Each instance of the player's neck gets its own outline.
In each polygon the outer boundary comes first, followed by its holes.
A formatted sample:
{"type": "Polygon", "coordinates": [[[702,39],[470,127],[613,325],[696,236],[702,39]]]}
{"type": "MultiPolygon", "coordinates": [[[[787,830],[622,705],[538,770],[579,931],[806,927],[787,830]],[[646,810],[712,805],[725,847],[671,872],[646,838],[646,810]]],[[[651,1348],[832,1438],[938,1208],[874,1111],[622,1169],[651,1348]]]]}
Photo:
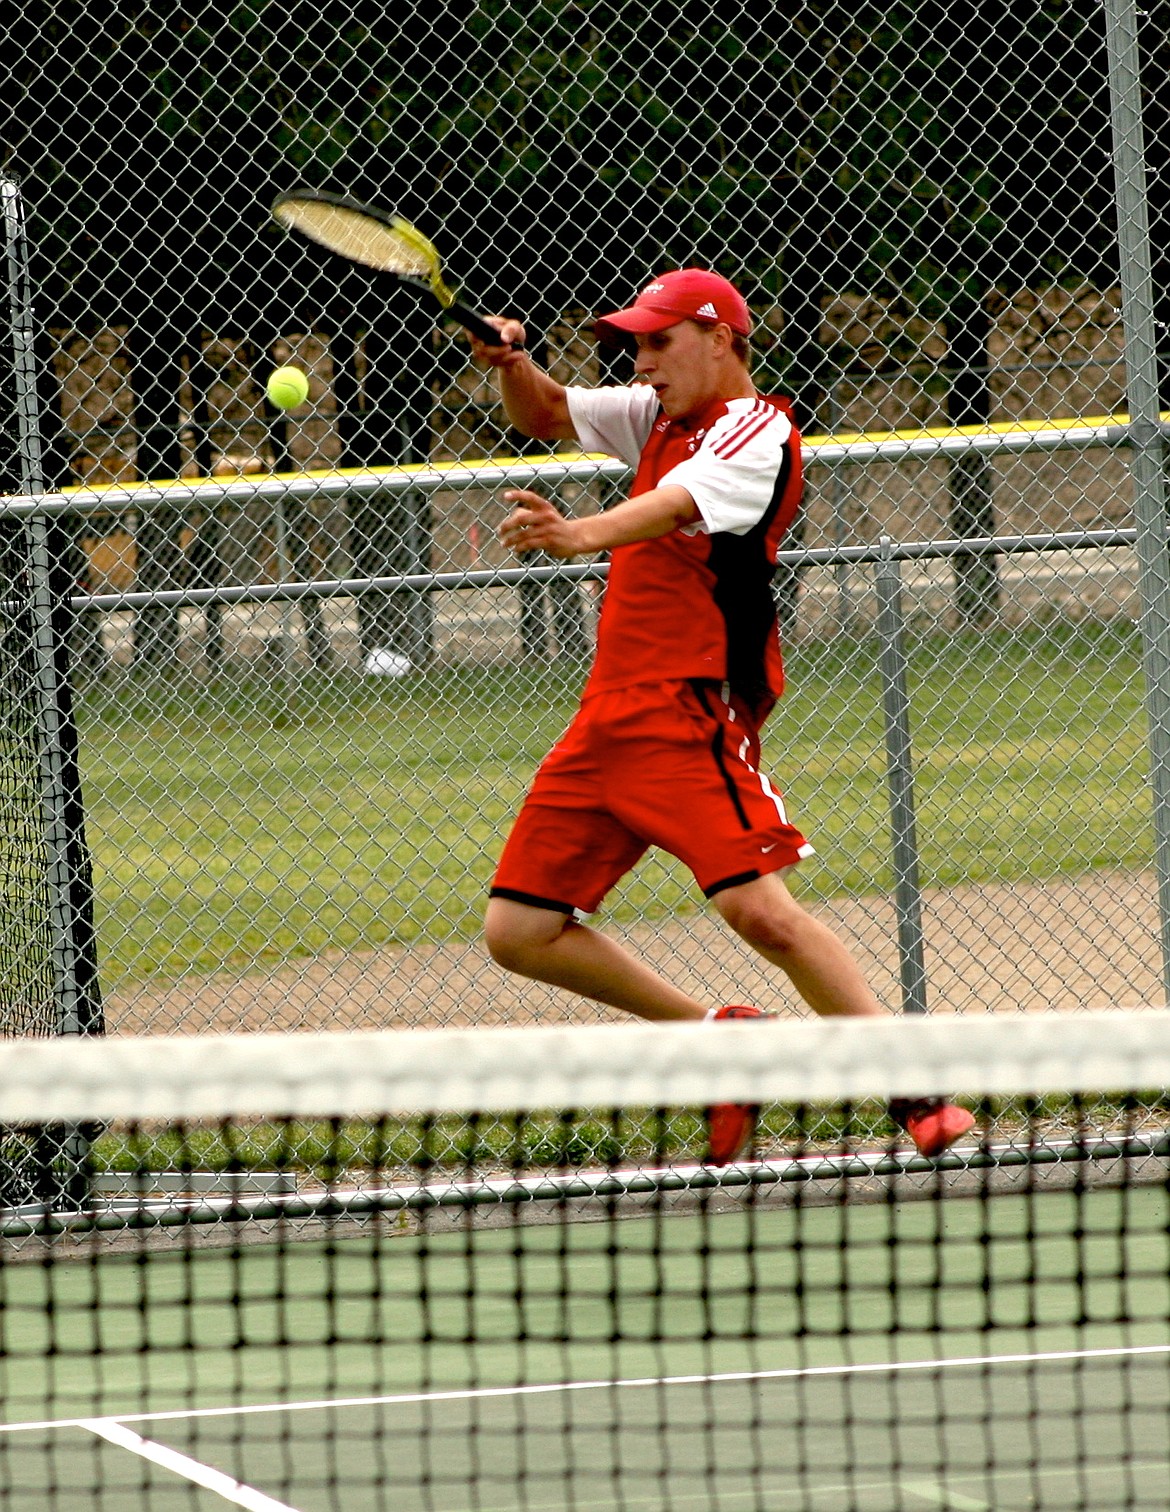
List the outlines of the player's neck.
{"type": "Polygon", "coordinates": [[[707,403],[717,400],[725,402],[747,398],[753,399],[759,397],[756,387],[747,368],[737,360],[729,363],[727,367],[720,375],[718,383],[713,385],[707,403]]]}
{"type": "Polygon", "coordinates": [[[699,423],[714,403],[726,403],[743,398],[754,399],[759,397],[758,391],[749,376],[745,374],[743,382],[730,382],[721,384],[708,393],[686,414],[673,417],[676,423],[684,425],[699,423]]]}

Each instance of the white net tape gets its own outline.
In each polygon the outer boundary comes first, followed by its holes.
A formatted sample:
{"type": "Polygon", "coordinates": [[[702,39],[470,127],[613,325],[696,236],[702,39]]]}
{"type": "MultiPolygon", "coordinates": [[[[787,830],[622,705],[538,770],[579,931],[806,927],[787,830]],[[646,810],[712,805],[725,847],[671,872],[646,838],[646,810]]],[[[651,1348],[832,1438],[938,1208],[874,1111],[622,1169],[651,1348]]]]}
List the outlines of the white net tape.
{"type": "Polygon", "coordinates": [[[485,1113],[540,1109],[701,1106],[722,1100],[841,1103],[857,1099],[953,1093],[973,1097],[1133,1091],[1170,1087],[1170,1012],[1051,1015],[722,1024],[671,1028],[605,1025],[516,1029],[401,1031],[362,1034],[163,1037],[11,1042],[0,1046],[0,1120],[11,1122],[254,1117],[366,1117],[380,1114],[485,1113]]]}

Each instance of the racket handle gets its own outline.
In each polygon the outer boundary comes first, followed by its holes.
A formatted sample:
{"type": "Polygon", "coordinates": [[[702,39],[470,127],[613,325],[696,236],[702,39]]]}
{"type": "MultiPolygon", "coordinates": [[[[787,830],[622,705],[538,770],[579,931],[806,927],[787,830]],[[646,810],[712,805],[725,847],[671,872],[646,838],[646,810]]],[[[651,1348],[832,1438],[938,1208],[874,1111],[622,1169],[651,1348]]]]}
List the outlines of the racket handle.
{"type": "MultiPolygon", "coordinates": [[[[455,301],[446,307],[447,316],[468,330],[480,340],[489,345],[501,345],[499,332],[479,315],[467,306],[455,301]]],[[[514,349],[523,349],[524,342],[514,342],[510,344],[514,349]]]]}

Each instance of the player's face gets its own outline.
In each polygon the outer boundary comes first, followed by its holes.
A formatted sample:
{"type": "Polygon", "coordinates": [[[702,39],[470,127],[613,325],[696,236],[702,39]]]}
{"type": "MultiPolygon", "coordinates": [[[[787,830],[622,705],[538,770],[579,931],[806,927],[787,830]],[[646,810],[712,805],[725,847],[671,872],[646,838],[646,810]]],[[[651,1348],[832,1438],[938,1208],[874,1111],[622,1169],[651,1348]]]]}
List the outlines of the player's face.
{"type": "Polygon", "coordinates": [[[718,392],[724,379],[719,355],[726,344],[726,327],[705,328],[692,321],[683,321],[662,331],[638,336],[635,373],[654,389],[665,413],[672,420],[688,419],[703,409],[715,398],[725,397],[718,392]]]}

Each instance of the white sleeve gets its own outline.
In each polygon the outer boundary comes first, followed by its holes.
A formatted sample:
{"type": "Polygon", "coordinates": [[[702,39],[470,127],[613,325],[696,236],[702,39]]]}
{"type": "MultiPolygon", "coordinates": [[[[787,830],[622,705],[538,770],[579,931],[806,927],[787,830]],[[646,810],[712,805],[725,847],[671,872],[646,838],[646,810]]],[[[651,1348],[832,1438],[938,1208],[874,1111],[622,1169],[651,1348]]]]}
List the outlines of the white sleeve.
{"type": "Polygon", "coordinates": [[[758,401],[734,401],[728,412],[712,426],[693,455],[674,467],[660,479],[659,486],[677,484],[686,488],[694,500],[703,523],[688,528],[693,532],[745,534],[758,523],[770,505],[792,431],[791,422],[782,411],[758,401]]]}
{"type": "Polygon", "coordinates": [[[570,418],[583,451],[600,452],[619,458],[635,468],[659,412],[657,396],[647,384],[627,387],[566,387],[566,396],[570,418]]]}

